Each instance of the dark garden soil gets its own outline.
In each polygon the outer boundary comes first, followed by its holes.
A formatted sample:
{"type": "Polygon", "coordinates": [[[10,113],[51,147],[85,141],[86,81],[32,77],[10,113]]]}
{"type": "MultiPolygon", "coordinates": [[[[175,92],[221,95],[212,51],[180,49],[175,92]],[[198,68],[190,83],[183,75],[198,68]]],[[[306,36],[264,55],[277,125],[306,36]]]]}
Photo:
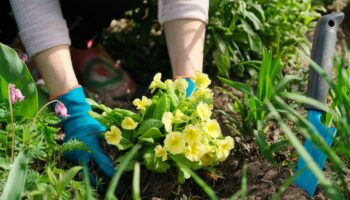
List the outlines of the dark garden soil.
{"type": "MultiPolygon", "coordinates": [[[[284,181],[292,175],[297,156],[293,155],[294,149],[286,149],[276,153],[277,163],[273,164],[265,161],[256,144],[253,138],[243,140],[239,135],[225,115],[217,111],[221,110],[230,113],[229,106],[233,103],[231,99],[216,86],[222,87],[218,81],[213,80],[212,88],[215,94],[215,100],[214,104],[215,116],[220,123],[223,134],[233,136],[235,140],[235,147],[226,161],[217,167],[215,174],[207,171],[199,171],[198,173],[215,191],[220,198],[227,199],[241,189],[242,169],[245,161],[247,161],[248,170],[247,183],[247,199],[255,200],[264,199],[271,199],[278,191],[281,187],[284,181]]],[[[150,199],[154,200],[165,199],[208,199],[207,195],[200,188],[193,180],[189,180],[183,185],[178,184],[176,171],[171,171],[166,174],[159,174],[151,173],[143,169],[141,172],[141,195],[143,199],[150,199]]],[[[340,39],[346,38],[348,44],[350,44],[350,14],[350,7],[343,8],[341,5],[337,5],[333,10],[344,10],[346,17],[339,32],[340,39]]],[[[281,196],[280,199],[292,200],[293,199],[309,199],[304,191],[291,184],[281,196]]],[[[283,134],[276,124],[271,124],[265,132],[270,141],[268,142],[272,142],[278,137],[283,137],[283,134]]],[[[136,97],[147,94],[147,91],[145,83],[149,83],[154,74],[148,71],[145,75],[147,79],[143,82],[138,83],[139,89],[136,97]]],[[[315,195],[312,199],[319,200],[328,199],[322,189],[318,188],[315,195]]],[[[132,100],[120,100],[120,108],[132,108],[132,100]]],[[[130,191],[128,191],[119,199],[132,199],[130,191]]],[[[226,88],[239,98],[241,94],[232,89],[226,88]]],[[[230,115],[237,120],[240,120],[238,116],[230,115]]]]}

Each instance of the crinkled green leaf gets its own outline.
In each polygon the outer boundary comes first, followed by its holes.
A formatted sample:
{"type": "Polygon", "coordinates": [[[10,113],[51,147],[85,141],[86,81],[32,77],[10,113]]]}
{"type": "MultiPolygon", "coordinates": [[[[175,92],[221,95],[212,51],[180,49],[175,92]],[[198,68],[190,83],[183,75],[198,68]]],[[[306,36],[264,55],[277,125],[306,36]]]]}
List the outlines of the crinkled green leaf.
{"type": "Polygon", "coordinates": [[[112,115],[116,114],[114,115],[122,116],[122,119],[126,117],[130,117],[134,120],[136,121],[140,121],[141,117],[140,115],[133,112],[125,109],[115,108],[109,113],[112,115]]]}
{"type": "Polygon", "coordinates": [[[150,129],[145,133],[140,136],[139,139],[147,138],[151,138],[156,139],[163,137],[163,135],[158,128],[153,127],[153,128],[150,129]]]}
{"type": "Polygon", "coordinates": [[[93,111],[89,111],[88,114],[92,117],[98,121],[103,125],[106,127],[110,127],[111,125],[108,119],[104,116],[98,113],[93,111]]]}
{"type": "Polygon", "coordinates": [[[160,120],[156,119],[149,119],[142,121],[137,131],[136,132],[136,136],[142,135],[146,133],[149,129],[154,128],[160,129],[163,125],[163,124],[160,120]]]}
{"type": "Polygon", "coordinates": [[[166,162],[162,161],[161,158],[155,156],[154,150],[150,148],[145,152],[143,157],[144,159],[146,168],[150,170],[151,171],[159,173],[165,173],[170,167],[170,165],[166,162]]]}
{"type": "Polygon", "coordinates": [[[163,92],[159,91],[159,95],[160,97],[158,101],[156,104],[153,114],[153,118],[156,119],[161,120],[164,113],[165,112],[170,110],[170,101],[169,97],[165,94],[163,92]]]}
{"type": "Polygon", "coordinates": [[[125,150],[134,146],[134,144],[132,142],[125,138],[122,138],[120,142],[117,146],[119,150],[125,150]]]}

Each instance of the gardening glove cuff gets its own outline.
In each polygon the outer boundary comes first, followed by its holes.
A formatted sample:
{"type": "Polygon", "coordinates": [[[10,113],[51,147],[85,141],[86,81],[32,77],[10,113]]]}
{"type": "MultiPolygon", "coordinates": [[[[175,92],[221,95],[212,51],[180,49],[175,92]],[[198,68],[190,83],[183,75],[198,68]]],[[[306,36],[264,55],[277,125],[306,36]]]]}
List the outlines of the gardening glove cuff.
{"type": "Polygon", "coordinates": [[[188,86],[186,90],[186,97],[192,96],[191,95],[195,90],[195,83],[189,78],[183,78],[187,81],[188,85],[188,86]]]}

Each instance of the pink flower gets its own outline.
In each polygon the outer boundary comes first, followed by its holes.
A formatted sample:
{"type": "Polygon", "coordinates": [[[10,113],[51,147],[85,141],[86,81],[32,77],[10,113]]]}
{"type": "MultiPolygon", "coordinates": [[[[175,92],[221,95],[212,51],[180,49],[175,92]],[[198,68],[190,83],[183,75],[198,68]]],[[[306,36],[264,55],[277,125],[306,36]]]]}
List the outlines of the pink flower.
{"type": "Polygon", "coordinates": [[[69,116],[68,113],[67,109],[63,103],[59,102],[57,102],[55,108],[55,114],[60,117],[63,118],[65,118],[69,116]]]}
{"type": "Polygon", "coordinates": [[[17,102],[23,101],[24,99],[24,97],[19,89],[17,89],[15,85],[10,83],[8,86],[8,89],[10,98],[10,102],[13,104],[17,102]]]}

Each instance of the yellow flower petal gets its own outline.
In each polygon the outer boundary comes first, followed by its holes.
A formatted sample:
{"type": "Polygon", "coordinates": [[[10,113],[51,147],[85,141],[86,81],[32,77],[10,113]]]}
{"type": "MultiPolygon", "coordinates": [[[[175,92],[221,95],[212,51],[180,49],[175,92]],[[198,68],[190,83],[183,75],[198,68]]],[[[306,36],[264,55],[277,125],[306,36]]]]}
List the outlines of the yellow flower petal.
{"type": "Polygon", "coordinates": [[[126,117],[122,120],[121,124],[122,128],[128,130],[132,130],[136,128],[138,124],[138,123],[134,121],[131,117],[126,117]]]}
{"type": "Polygon", "coordinates": [[[152,100],[147,98],[148,97],[142,96],[142,100],[138,99],[136,99],[133,101],[133,105],[135,105],[137,109],[141,110],[145,110],[146,108],[147,107],[151,105],[152,104],[152,100]]]}
{"type": "Polygon", "coordinates": [[[200,160],[204,166],[214,165],[215,161],[215,155],[213,153],[209,152],[209,153],[204,154],[201,158],[200,160]]]}
{"type": "Polygon", "coordinates": [[[164,125],[166,132],[171,132],[172,128],[172,124],[173,114],[170,112],[165,112],[162,117],[162,122],[164,125]]]}
{"type": "Polygon", "coordinates": [[[168,151],[173,154],[179,154],[184,152],[185,150],[185,139],[183,134],[179,132],[170,132],[166,137],[164,141],[164,148],[168,151]]]}
{"type": "Polygon", "coordinates": [[[159,88],[160,84],[162,83],[161,80],[161,73],[157,73],[154,77],[152,82],[151,83],[149,87],[150,90],[151,88],[151,92],[152,94],[155,90],[155,89],[159,88]]]}
{"type": "Polygon", "coordinates": [[[208,76],[207,74],[201,73],[196,73],[195,78],[194,76],[195,84],[196,88],[201,89],[207,88],[210,85],[211,81],[208,76]]]}
{"type": "Polygon", "coordinates": [[[177,123],[181,123],[188,120],[189,117],[184,114],[184,113],[179,110],[176,110],[175,112],[175,116],[173,118],[172,122],[176,124],[177,123]]]}
{"type": "Polygon", "coordinates": [[[202,120],[208,120],[210,117],[212,113],[209,105],[205,103],[201,102],[200,102],[197,107],[196,109],[199,116],[202,120]]]}
{"type": "Polygon", "coordinates": [[[221,136],[221,131],[219,123],[218,124],[217,120],[213,119],[214,120],[209,120],[205,123],[203,128],[208,135],[213,138],[217,138],[217,137],[221,136]]]}
{"type": "Polygon", "coordinates": [[[217,144],[216,155],[219,161],[223,161],[229,156],[230,150],[234,148],[234,142],[232,137],[228,136],[224,138],[226,139],[217,141],[217,144]]]}
{"type": "Polygon", "coordinates": [[[185,141],[189,144],[193,144],[201,141],[202,137],[202,134],[201,129],[200,129],[196,126],[191,124],[186,126],[183,132],[184,133],[185,141]]]}
{"type": "Polygon", "coordinates": [[[119,144],[122,138],[122,134],[119,128],[115,126],[111,126],[111,130],[110,131],[106,131],[105,136],[105,138],[108,144],[115,145],[115,146],[119,144]]]}
{"type": "Polygon", "coordinates": [[[188,88],[188,83],[185,79],[181,78],[177,79],[174,82],[174,89],[179,91],[180,93],[185,94],[186,92],[187,86],[188,88]]]}
{"type": "Polygon", "coordinates": [[[185,154],[186,158],[190,160],[195,162],[200,160],[202,156],[206,153],[204,145],[199,142],[197,142],[190,145],[186,148],[185,154]]]}
{"type": "Polygon", "coordinates": [[[157,157],[161,157],[162,159],[162,161],[166,161],[167,159],[167,152],[165,148],[160,145],[157,145],[154,150],[155,152],[155,156],[157,157]]]}

